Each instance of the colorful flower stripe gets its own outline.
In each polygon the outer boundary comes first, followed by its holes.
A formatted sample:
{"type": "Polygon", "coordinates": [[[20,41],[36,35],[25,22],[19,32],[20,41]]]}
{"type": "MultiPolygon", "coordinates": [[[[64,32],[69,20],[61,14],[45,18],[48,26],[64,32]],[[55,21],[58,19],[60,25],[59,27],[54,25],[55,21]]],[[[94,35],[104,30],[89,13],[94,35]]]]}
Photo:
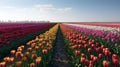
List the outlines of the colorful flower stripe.
{"type": "Polygon", "coordinates": [[[116,54],[112,53],[110,49],[108,48],[110,47],[105,47],[105,46],[98,43],[94,40],[89,38],[89,37],[78,32],[76,32],[70,28],[69,28],[64,25],[60,25],[60,27],[63,33],[65,42],[67,44],[65,44],[67,51],[68,52],[71,63],[73,66],[74,67],[86,67],[84,66],[91,67],[119,67],[120,65],[120,57],[116,54]]]}
{"type": "Polygon", "coordinates": [[[10,44],[9,40],[13,40],[20,37],[24,36],[30,33],[34,33],[44,29],[46,29],[51,27],[55,24],[43,23],[45,24],[39,23],[33,24],[29,24],[25,23],[27,24],[0,24],[0,26],[3,26],[1,27],[0,28],[0,47],[4,46],[5,45],[10,45],[10,44]]]}
{"type": "Polygon", "coordinates": [[[57,23],[55,26],[48,31],[44,32],[46,33],[40,34],[38,37],[37,35],[35,39],[28,42],[27,42],[26,46],[23,45],[18,47],[18,48],[17,50],[13,50],[11,51],[11,55],[10,57],[6,57],[3,59],[4,61],[0,63],[0,67],[40,67],[42,66],[47,67],[45,66],[49,64],[51,60],[52,50],[56,37],[56,35],[58,28],[59,25],[57,23]],[[26,51],[25,46],[27,49],[26,51]]]}
{"type": "Polygon", "coordinates": [[[102,40],[106,40],[108,42],[113,42],[114,44],[117,43],[118,44],[120,40],[119,37],[120,39],[120,34],[118,34],[107,32],[102,31],[98,30],[92,30],[87,28],[83,28],[81,25],[81,27],[72,25],[71,23],[71,25],[67,24],[65,24],[65,25],[75,29],[76,30],[80,32],[82,32],[87,35],[92,36],[95,38],[97,37],[102,40]]]}
{"type": "Polygon", "coordinates": [[[116,33],[120,32],[120,28],[115,28],[102,26],[89,25],[85,24],[66,24],[68,25],[72,25],[73,26],[85,28],[93,30],[98,30],[110,32],[116,33]]]}
{"type": "Polygon", "coordinates": [[[118,23],[90,23],[92,24],[87,23],[85,24],[83,25],[85,25],[98,26],[109,27],[116,28],[120,28],[120,24],[118,23]]]}

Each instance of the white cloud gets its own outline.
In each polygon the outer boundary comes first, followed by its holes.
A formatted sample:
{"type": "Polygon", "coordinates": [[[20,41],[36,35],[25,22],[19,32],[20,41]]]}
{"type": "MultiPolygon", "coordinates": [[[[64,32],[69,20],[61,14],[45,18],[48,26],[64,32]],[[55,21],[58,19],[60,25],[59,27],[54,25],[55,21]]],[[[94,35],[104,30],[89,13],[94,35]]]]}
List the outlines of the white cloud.
{"type": "Polygon", "coordinates": [[[40,10],[41,11],[48,11],[61,12],[66,12],[71,10],[73,8],[68,7],[62,8],[58,8],[51,4],[44,4],[40,5],[42,4],[40,4],[34,5],[34,8],[36,8],[40,10]]]}
{"type": "Polygon", "coordinates": [[[71,15],[73,11],[71,7],[67,7],[61,8],[55,7],[54,5],[50,4],[39,4],[35,5],[31,6],[33,7],[25,8],[19,8],[10,6],[6,6],[0,7],[1,11],[0,9],[0,20],[42,20],[57,21],[69,21],[70,19],[70,15],[71,15]]]}

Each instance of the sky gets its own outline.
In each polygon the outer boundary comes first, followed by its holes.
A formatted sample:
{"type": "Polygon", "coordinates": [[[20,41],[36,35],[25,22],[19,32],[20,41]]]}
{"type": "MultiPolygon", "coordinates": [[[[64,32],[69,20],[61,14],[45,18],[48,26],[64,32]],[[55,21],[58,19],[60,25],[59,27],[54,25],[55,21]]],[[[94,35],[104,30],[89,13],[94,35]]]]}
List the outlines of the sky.
{"type": "Polygon", "coordinates": [[[61,22],[120,22],[120,0],[0,0],[0,20],[5,21],[11,20],[14,21],[22,21],[26,20],[33,21],[44,21],[61,22]]]}

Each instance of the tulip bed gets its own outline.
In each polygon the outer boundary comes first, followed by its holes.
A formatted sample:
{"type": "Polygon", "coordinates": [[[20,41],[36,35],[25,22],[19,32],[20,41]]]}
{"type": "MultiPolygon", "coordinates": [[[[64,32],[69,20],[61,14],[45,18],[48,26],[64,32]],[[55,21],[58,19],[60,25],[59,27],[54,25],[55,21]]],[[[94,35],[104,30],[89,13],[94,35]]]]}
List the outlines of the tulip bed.
{"type": "Polygon", "coordinates": [[[34,38],[36,38],[34,37],[42,33],[43,33],[50,28],[56,24],[54,23],[49,24],[51,23],[15,23],[17,24],[13,23],[9,24],[10,23],[3,24],[5,23],[1,24],[0,23],[1,28],[0,26],[0,33],[1,31],[0,36],[0,59],[8,55],[9,55],[10,51],[10,50],[15,49],[17,49],[17,47],[24,44],[30,40],[34,38]]]}
{"type": "Polygon", "coordinates": [[[33,23],[29,24],[30,23],[24,23],[22,24],[0,24],[0,47],[4,46],[5,45],[10,45],[9,39],[13,40],[20,37],[27,35],[25,34],[34,33],[44,29],[45,28],[47,28],[51,26],[53,24],[43,23],[45,24],[41,23],[31,24],[33,23]]]}
{"type": "Polygon", "coordinates": [[[49,31],[44,32],[46,33],[40,34],[38,37],[37,35],[35,39],[30,41],[26,43],[26,46],[24,45],[19,46],[17,49],[18,50],[11,50],[11,52],[10,56],[4,58],[2,62],[0,62],[0,67],[7,67],[5,66],[10,67],[42,67],[40,66],[45,67],[50,63],[52,55],[54,43],[55,43],[56,35],[58,28],[59,25],[57,23],[55,26],[49,29],[49,31]]]}
{"type": "MultiPolygon", "coordinates": [[[[120,57],[118,53],[112,50],[112,47],[109,45],[110,46],[104,45],[105,44],[100,42],[104,40],[98,41],[96,41],[94,36],[94,38],[91,37],[93,36],[89,36],[84,33],[83,30],[84,30],[86,29],[80,29],[79,32],[78,33],[78,29],[80,28],[74,29],[77,27],[73,26],[74,27],[70,26],[72,27],[65,25],[61,24],[60,27],[62,31],[64,38],[65,43],[65,47],[67,51],[69,58],[73,67],[86,67],[84,66],[89,67],[119,67],[120,65],[120,57]],[[81,32],[80,32],[81,30],[83,31],[81,32]]],[[[87,33],[89,34],[93,33],[91,32],[87,33]]]]}
{"type": "Polygon", "coordinates": [[[71,25],[73,24],[69,25],[65,25],[68,27],[72,28],[77,31],[89,37],[97,42],[101,44],[104,44],[105,47],[109,47],[112,52],[118,54],[120,57],[120,44],[119,46],[120,42],[120,41],[119,37],[120,39],[120,34],[118,33],[111,32],[108,28],[102,29],[104,30],[100,30],[103,28],[101,27],[102,28],[94,27],[96,28],[89,26],[85,26],[81,27],[83,26],[80,27],[79,25],[75,26],[77,25],[71,25]],[[90,29],[90,28],[94,28],[95,29],[90,29]],[[94,30],[97,29],[99,30],[94,30]],[[106,30],[108,29],[109,31],[106,30]]]}

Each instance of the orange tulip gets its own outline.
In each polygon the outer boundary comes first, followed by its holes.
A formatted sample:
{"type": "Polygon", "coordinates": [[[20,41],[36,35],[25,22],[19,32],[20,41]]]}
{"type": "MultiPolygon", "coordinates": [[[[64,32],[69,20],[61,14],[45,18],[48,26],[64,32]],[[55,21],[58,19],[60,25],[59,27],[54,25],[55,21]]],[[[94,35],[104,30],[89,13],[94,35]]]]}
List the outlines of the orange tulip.
{"type": "Polygon", "coordinates": [[[21,47],[16,50],[22,52],[23,50],[21,47]]]}
{"type": "Polygon", "coordinates": [[[19,46],[23,49],[24,49],[24,45],[19,46]]]}
{"type": "Polygon", "coordinates": [[[38,58],[37,57],[37,55],[36,54],[32,54],[31,58],[34,59],[38,58]]]}
{"type": "Polygon", "coordinates": [[[31,63],[30,66],[31,67],[35,67],[35,63],[31,63]]]}
{"type": "Polygon", "coordinates": [[[5,57],[4,60],[5,62],[9,62],[10,57],[9,59],[9,57],[5,57]]]}
{"type": "Polygon", "coordinates": [[[35,46],[35,50],[38,50],[40,48],[37,46],[35,46]]]}
{"type": "Polygon", "coordinates": [[[27,52],[26,51],[25,55],[27,58],[30,53],[28,52],[27,52]]]}
{"type": "Polygon", "coordinates": [[[32,54],[36,54],[36,51],[32,51],[32,54]]]}
{"type": "Polygon", "coordinates": [[[27,42],[27,44],[25,45],[30,46],[31,42],[27,42]]]}
{"type": "Polygon", "coordinates": [[[17,61],[19,62],[16,62],[16,67],[21,67],[22,62],[21,61],[17,61]]]}
{"type": "Polygon", "coordinates": [[[48,51],[46,50],[48,49],[43,49],[42,52],[45,56],[46,55],[48,51]]]}
{"type": "Polygon", "coordinates": [[[23,57],[22,60],[24,62],[26,62],[27,61],[27,57],[23,57]]]}
{"type": "Polygon", "coordinates": [[[21,54],[20,50],[19,52],[16,52],[15,56],[18,58],[20,58],[21,54]]]}
{"type": "Polygon", "coordinates": [[[6,67],[6,62],[1,62],[0,65],[0,67],[6,67]]]}
{"type": "Polygon", "coordinates": [[[29,53],[30,52],[32,51],[32,48],[29,48],[27,49],[29,53]]]}
{"type": "Polygon", "coordinates": [[[35,61],[36,61],[36,64],[40,64],[40,63],[42,59],[41,57],[37,57],[35,61]]]}
{"type": "Polygon", "coordinates": [[[14,55],[15,55],[16,50],[11,50],[11,54],[14,55]]]}
{"type": "Polygon", "coordinates": [[[9,62],[12,63],[14,62],[14,57],[11,57],[9,62]]]}
{"type": "Polygon", "coordinates": [[[34,48],[36,43],[32,43],[31,46],[33,48],[34,48]]]}

